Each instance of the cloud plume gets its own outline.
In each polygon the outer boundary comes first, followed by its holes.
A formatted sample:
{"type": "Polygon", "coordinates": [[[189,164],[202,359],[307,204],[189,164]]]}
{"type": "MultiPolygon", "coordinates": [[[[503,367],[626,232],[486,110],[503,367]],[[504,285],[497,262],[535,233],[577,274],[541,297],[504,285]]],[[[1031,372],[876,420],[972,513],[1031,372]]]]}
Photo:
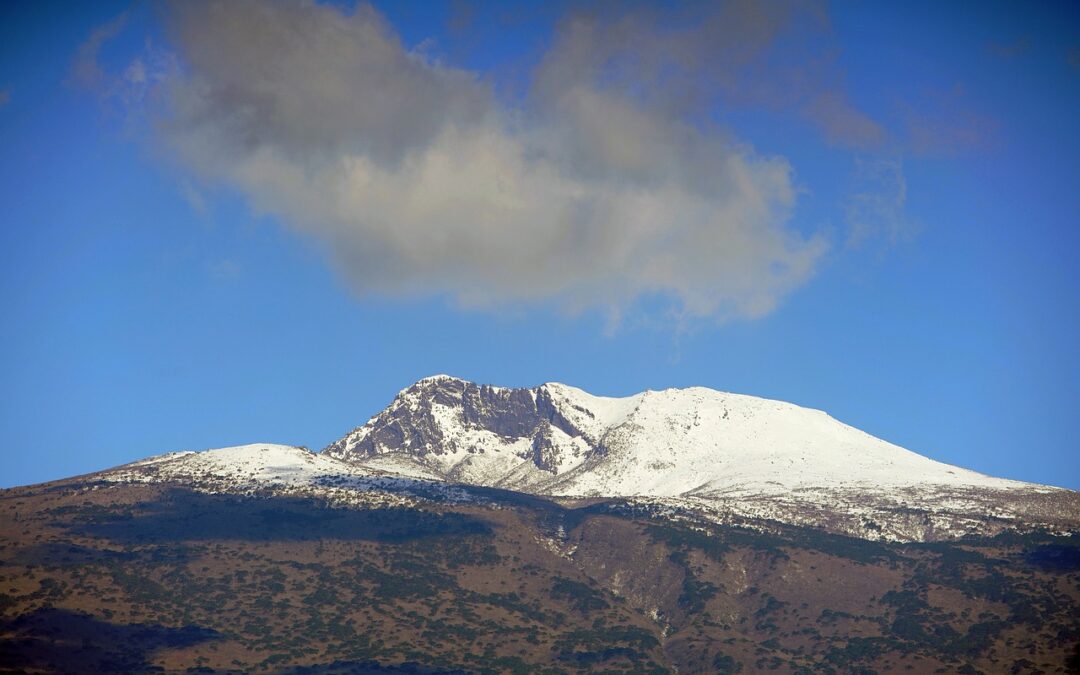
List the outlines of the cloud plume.
{"type": "MultiPolygon", "coordinates": [[[[701,118],[697,85],[707,59],[702,45],[719,44],[730,68],[712,70],[717,88],[732,96],[753,96],[738,69],[754,62],[755,42],[783,29],[787,17],[736,4],[707,27],[688,34],[648,32],[632,18],[614,27],[639,45],[630,55],[619,52],[613,39],[601,40],[586,16],[565,20],[521,103],[507,105],[481,77],[406,48],[388,23],[370,6],[348,11],[311,3],[259,3],[242,1],[177,3],[167,13],[172,42],[183,65],[162,82],[164,106],[155,125],[165,145],[203,180],[221,181],[239,189],[260,209],[320,241],[344,277],[360,294],[446,296],[466,306],[495,307],[518,302],[552,303],[572,311],[595,309],[619,313],[643,297],[666,297],[684,316],[760,317],[811,276],[827,245],[822,237],[797,233],[789,224],[798,189],[784,157],[764,156],[701,118]]],[[[867,123],[859,133],[871,137],[876,131],[867,123]]]]}

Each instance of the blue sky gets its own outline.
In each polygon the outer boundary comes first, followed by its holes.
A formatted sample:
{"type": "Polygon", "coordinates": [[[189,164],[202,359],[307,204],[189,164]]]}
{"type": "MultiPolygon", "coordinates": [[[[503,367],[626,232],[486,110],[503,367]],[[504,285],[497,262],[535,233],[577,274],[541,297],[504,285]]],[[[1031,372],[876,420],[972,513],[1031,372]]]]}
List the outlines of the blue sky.
{"type": "Polygon", "coordinates": [[[826,410],[834,417],[924,455],[995,475],[1080,488],[1076,402],[1080,397],[1080,274],[1074,261],[1080,240],[1080,12],[1068,5],[840,3],[789,11],[719,5],[535,6],[424,3],[362,8],[297,5],[247,21],[243,3],[184,10],[157,4],[6,4],[0,22],[0,422],[0,485],[13,486],[84,473],[165,451],[267,441],[322,447],[368,419],[410,382],[437,372],[512,387],[559,380],[606,396],[693,385],[772,397],[826,410]]]}

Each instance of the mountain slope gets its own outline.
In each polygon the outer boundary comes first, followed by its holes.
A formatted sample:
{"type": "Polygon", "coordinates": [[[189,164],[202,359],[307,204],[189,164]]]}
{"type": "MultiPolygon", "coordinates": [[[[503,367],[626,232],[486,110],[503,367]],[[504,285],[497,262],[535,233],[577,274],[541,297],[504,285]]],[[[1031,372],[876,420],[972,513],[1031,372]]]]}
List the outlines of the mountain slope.
{"type": "Polygon", "coordinates": [[[1010,523],[1075,524],[1080,518],[1076,492],[998,478],[937,462],[847,426],[822,412],[782,402],[698,388],[649,391],[625,398],[598,397],[569,386],[551,382],[528,390],[479,385],[444,375],[422,380],[401,392],[387,409],[324,450],[324,455],[363,467],[418,477],[435,475],[446,481],[503,488],[550,496],[645,498],[722,515],[732,514],[828,527],[859,536],[919,539],[994,531],[1010,523]]]}
{"type": "Polygon", "coordinates": [[[652,673],[1061,672],[1068,656],[1080,650],[1080,545],[1075,537],[1035,533],[927,544],[872,542],[769,522],[747,527],[687,521],[682,515],[610,502],[560,505],[549,499],[482,488],[464,488],[484,501],[411,498],[409,503],[378,502],[376,487],[354,491],[372,498],[343,508],[322,498],[279,494],[311,485],[300,476],[328,467],[297,448],[251,446],[175,457],[139,467],[0,492],[0,672],[403,673],[652,673]],[[235,473],[288,473],[293,479],[258,494],[235,494],[246,489],[235,473]]]}

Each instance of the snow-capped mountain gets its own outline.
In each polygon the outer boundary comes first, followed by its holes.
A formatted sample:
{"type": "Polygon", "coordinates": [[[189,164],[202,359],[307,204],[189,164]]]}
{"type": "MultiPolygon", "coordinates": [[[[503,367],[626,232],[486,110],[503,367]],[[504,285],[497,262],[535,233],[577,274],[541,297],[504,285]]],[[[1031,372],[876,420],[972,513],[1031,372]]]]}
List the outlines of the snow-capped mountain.
{"type": "Polygon", "coordinates": [[[312,497],[346,506],[415,505],[423,501],[485,502],[491,494],[475,488],[495,488],[554,498],[572,505],[583,499],[605,499],[615,506],[714,522],[760,523],[770,521],[816,527],[866,538],[911,541],[993,534],[1012,527],[1080,532],[1080,492],[992,477],[935,461],[859,431],[821,412],[787,403],[699,388],[648,391],[624,398],[599,397],[566,385],[551,382],[531,389],[484,386],[447,376],[425,378],[399,393],[387,408],[319,454],[293,446],[262,444],[162,455],[96,474],[103,482],[174,484],[204,492],[312,497]]]}
{"type": "Polygon", "coordinates": [[[38,670],[54,671],[58,652],[65,670],[148,670],[150,661],[101,652],[102,640],[139,643],[159,654],[165,641],[177,648],[152,667],[172,672],[178,663],[245,671],[282,667],[281,654],[295,653],[294,634],[340,642],[298,670],[366,673],[382,659],[394,670],[412,671],[411,662],[464,672],[488,665],[530,670],[554,663],[560,670],[667,669],[673,672],[732,671],[732,648],[757,672],[770,663],[807,669],[824,662],[849,670],[878,665],[955,671],[963,657],[987,671],[1056,669],[1077,631],[1075,596],[1062,593],[1079,568],[1080,492],[994,478],[932,461],[842,424],[823,413],[780,402],[695,388],[604,399],[558,383],[518,389],[483,386],[444,376],[425,379],[401,392],[388,408],[323,452],[265,443],[157,456],[108,470],[40,485],[0,490],[0,567],[4,567],[7,641],[42,654],[38,670]],[[148,627],[165,628],[179,616],[188,628],[156,639],[148,627]],[[65,653],[71,627],[95,640],[65,653]],[[479,636],[493,625],[514,640],[502,644],[479,636]],[[874,647],[851,639],[869,625],[874,647]],[[462,634],[479,648],[461,651],[462,634]],[[702,645],[723,645],[724,653],[704,651],[702,645]]]}
{"type": "Polygon", "coordinates": [[[427,378],[400,393],[386,410],[323,451],[329,457],[406,474],[436,475],[454,481],[569,496],[675,496],[730,493],[777,494],[810,487],[898,488],[930,485],[1000,489],[1033,489],[1031,484],[995,478],[934,461],[849,427],[824,413],[782,402],[700,388],[648,391],[624,398],[597,397],[564,384],[548,383],[532,389],[511,389],[480,385],[446,376],[427,378]]]}
{"type": "Polygon", "coordinates": [[[483,386],[444,375],[424,379],[399,393],[389,407],[323,451],[323,455],[365,468],[419,478],[437,477],[455,483],[489,486],[558,497],[622,497],[691,507],[717,516],[738,515],[828,526],[860,535],[920,539],[937,535],[984,532],[991,521],[1002,526],[1017,522],[1076,523],[1080,518],[1076,492],[993,477],[935,461],[859,431],[821,412],[787,403],[699,388],[648,391],[624,398],[599,397],[566,385],[551,382],[532,389],[483,386]]]}

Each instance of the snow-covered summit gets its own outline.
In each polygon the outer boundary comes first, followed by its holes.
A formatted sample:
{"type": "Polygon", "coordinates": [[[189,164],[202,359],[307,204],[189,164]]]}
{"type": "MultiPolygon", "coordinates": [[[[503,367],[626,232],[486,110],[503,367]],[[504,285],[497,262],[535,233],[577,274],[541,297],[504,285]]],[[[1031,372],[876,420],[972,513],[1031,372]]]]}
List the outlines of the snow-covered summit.
{"type": "Polygon", "coordinates": [[[1080,518],[1080,499],[1071,491],[994,477],[938,462],[855,429],[820,411],[779,401],[697,387],[642,392],[628,397],[598,397],[575,387],[551,382],[532,388],[505,388],[481,385],[446,375],[423,379],[401,391],[387,408],[324,450],[323,455],[371,470],[560,497],[605,497],[657,501],[723,516],[734,515],[821,526],[862,536],[911,539],[991,532],[1009,522],[1073,522],[1080,518]]]}
{"type": "Polygon", "coordinates": [[[564,498],[596,497],[713,520],[762,519],[819,527],[864,537],[915,540],[994,533],[1011,526],[1035,526],[1074,529],[1080,521],[1080,493],[992,477],[929,459],[845,425],[825,413],[783,402],[696,387],[645,392],[625,397],[598,397],[575,387],[551,382],[532,388],[493,387],[442,375],[423,379],[401,391],[387,408],[319,454],[294,446],[262,443],[195,452],[186,451],[157,456],[95,474],[103,481],[115,483],[164,483],[202,491],[241,494],[307,496],[348,505],[409,505],[418,500],[483,500],[490,491],[468,489],[469,484],[564,498]]]}
{"type": "Polygon", "coordinates": [[[1028,489],[1036,486],[989,476],[937,462],[843,424],[823,412],[779,401],[697,387],[644,392],[623,398],[598,397],[566,384],[548,383],[529,389],[498,388],[444,376],[423,379],[400,393],[386,410],[326,449],[324,455],[356,463],[404,472],[424,471],[462,482],[568,496],[697,496],[739,493],[772,494],[804,489],[842,487],[874,491],[902,487],[943,486],[957,488],[1028,489]]]}

